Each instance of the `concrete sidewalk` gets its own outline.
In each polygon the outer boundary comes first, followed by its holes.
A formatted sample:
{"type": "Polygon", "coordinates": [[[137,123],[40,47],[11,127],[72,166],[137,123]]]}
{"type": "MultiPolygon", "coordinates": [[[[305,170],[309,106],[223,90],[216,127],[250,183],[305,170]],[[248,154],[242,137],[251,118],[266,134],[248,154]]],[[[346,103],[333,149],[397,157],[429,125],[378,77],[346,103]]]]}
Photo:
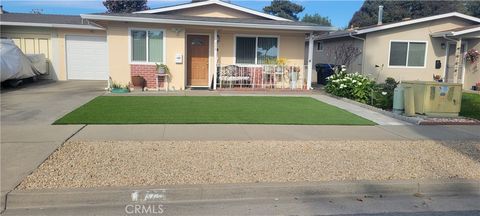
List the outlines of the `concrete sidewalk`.
{"type": "Polygon", "coordinates": [[[345,110],[362,117],[370,120],[380,125],[411,125],[410,123],[402,121],[380,113],[361,107],[357,105],[340,100],[326,95],[317,94],[310,96],[313,98],[323,102],[337,107],[345,110]]]}
{"type": "Polygon", "coordinates": [[[96,140],[110,140],[119,141],[123,140],[140,141],[171,140],[345,140],[453,140],[480,140],[480,126],[420,126],[416,125],[402,126],[342,126],[320,125],[244,125],[230,124],[222,125],[214,124],[210,125],[198,124],[189,124],[185,125],[180,124],[176,125],[89,125],[70,139],[73,140],[81,141],[96,140]]]}

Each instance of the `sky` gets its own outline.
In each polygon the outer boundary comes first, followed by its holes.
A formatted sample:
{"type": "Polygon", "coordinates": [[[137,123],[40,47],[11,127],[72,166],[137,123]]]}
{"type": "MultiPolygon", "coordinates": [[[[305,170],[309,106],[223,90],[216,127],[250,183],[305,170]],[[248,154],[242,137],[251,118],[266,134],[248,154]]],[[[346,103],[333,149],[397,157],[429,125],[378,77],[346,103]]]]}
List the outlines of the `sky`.
{"type": "MultiPolygon", "coordinates": [[[[1,0],[1,3],[6,11],[13,12],[23,12],[28,13],[34,10],[39,10],[43,13],[48,14],[65,14],[76,15],[84,13],[92,13],[105,12],[105,8],[102,3],[102,0],[1,0]]],[[[362,0],[338,0],[334,1],[316,0],[294,0],[294,2],[303,5],[306,9],[298,16],[302,17],[306,13],[310,14],[319,13],[320,15],[329,17],[333,25],[341,28],[346,27],[354,12],[360,8],[363,2],[362,0]]],[[[270,0],[231,0],[232,3],[252,9],[260,11],[266,6],[270,4],[270,0]]],[[[188,2],[184,0],[148,0],[148,6],[152,8],[188,2]]]]}

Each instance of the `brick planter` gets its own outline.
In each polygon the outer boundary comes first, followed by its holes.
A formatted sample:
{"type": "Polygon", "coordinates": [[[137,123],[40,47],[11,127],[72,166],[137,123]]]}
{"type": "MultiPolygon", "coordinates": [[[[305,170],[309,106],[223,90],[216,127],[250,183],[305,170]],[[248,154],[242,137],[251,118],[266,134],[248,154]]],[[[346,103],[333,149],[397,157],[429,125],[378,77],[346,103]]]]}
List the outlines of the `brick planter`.
{"type": "MultiPolygon", "coordinates": [[[[142,76],[146,81],[146,87],[150,89],[155,89],[157,88],[156,83],[156,75],[157,71],[156,69],[156,65],[138,65],[132,64],[131,67],[131,76],[142,76]]],[[[159,81],[159,87],[162,88],[165,82],[164,78],[160,76],[159,81]]]]}

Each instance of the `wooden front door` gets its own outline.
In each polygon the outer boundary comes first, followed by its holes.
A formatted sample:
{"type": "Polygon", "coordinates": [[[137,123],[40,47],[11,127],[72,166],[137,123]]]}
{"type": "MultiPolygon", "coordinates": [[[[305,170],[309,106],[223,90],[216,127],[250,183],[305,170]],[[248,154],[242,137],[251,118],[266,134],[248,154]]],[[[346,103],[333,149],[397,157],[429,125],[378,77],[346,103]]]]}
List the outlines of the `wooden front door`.
{"type": "Polygon", "coordinates": [[[187,86],[208,86],[208,79],[209,57],[209,36],[205,35],[187,35],[187,86]]]}

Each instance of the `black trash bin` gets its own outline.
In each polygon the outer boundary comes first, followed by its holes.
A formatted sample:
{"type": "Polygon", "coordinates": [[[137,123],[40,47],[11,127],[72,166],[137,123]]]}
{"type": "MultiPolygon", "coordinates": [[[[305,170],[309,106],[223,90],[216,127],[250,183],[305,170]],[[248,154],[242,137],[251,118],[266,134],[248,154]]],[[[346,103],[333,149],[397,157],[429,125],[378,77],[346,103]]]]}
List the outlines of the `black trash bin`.
{"type": "Polygon", "coordinates": [[[322,85],[326,85],[326,78],[332,75],[333,75],[334,71],[333,69],[335,66],[331,64],[318,64],[316,65],[317,77],[317,83],[322,85]]]}

